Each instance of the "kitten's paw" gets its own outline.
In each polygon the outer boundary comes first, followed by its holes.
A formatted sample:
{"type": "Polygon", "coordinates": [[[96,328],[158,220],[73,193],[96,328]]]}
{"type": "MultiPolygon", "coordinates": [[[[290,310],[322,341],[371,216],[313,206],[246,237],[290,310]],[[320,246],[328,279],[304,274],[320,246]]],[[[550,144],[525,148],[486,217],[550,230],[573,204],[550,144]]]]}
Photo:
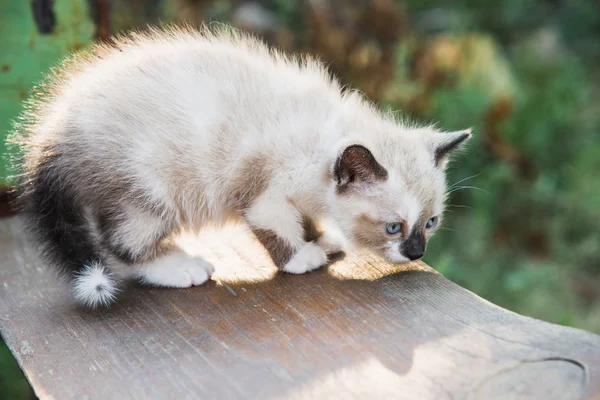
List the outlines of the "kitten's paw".
{"type": "Polygon", "coordinates": [[[317,241],[317,245],[328,255],[336,254],[342,251],[345,243],[344,239],[340,235],[330,231],[325,231],[319,238],[317,241]]]}
{"type": "Polygon", "coordinates": [[[138,278],[144,283],[158,286],[180,288],[186,288],[200,285],[209,280],[215,269],[212,264],[199,257],[194,257],[175,255],[171,255],[157,260],[152,264],[140,267],[137,272],[138,278]]]}
{"type": "Polygon", "coordinates": [[[202,284],[209,280],[216,268],[210,263],[198,257],[191,257],[179,268],[187,273],[190,280],[190,284],[186,287],[193,286],[197,286],[202,284]]]}
{"type": "Polygon", "coordinates": [[[314,243],[308,243],[300,249],[282,269],[285,272],[295,274],[302,274],[319,268],[327,263],[327,256],[323,249],[314,243]]]}

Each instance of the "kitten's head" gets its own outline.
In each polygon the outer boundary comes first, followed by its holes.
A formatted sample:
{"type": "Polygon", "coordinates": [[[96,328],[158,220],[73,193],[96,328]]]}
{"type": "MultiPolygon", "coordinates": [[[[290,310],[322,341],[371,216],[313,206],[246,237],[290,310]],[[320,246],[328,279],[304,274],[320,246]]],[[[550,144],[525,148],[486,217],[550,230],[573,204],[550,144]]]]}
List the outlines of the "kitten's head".
{"type": "Polygon", "coordinates": [[[338,223],[350,240],[357,246],[372,249],[391,262],[400,263],[421,258],[425,252],[428,240],[441,225],[446,193],[445,169],[451,154],[463,145],[471,135],[470,130],[448,133],[438,132],[432,129],[403,130],[399,134],[378,136],[384,138],[375,144],[357,143],[342,146],[333,167],[332,174],[334,182],[328,199],[338,223]]]}

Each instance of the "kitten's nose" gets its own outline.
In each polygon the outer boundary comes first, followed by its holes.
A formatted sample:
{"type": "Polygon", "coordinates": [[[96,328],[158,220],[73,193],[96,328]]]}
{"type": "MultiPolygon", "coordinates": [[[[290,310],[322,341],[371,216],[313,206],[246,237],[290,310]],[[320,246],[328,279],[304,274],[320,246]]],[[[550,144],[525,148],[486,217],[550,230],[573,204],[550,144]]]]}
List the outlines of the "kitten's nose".
{"type": "Polygon", "coordinates": [[[417,252],[405,252],[406,257],[408,257],[411,261],[419,259],[423,257],[424,253],[424,251],[419,251],[417,252]]]}
{"type": "Polygon", "coordinates": [[[424,254],[425,250],[425,239],[424,235],[420,234],[411,234],[408,239],[404,241],[402,245],[403,254],[412,261],[422,258],[424,254]]]}

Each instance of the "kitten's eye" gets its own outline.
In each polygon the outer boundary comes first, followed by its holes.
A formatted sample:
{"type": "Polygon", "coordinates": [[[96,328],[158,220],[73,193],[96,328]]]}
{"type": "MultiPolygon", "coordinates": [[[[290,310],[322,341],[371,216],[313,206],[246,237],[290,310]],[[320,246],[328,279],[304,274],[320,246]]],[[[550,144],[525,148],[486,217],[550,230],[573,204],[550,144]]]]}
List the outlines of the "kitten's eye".
{"type": "Polygon", "coordinates": [[[433,217],[429,219],[426,224],[426,229],[431,229],[437,225],[438,221],[438,217],[433,217]]]}
{"type": "Polygon", "coordinates": [[[391,235],[394,235],[400,232],[402,227],[402,224],[400,223],[388,223],[384,226],[386,227],[386,232],[391,235]]]}

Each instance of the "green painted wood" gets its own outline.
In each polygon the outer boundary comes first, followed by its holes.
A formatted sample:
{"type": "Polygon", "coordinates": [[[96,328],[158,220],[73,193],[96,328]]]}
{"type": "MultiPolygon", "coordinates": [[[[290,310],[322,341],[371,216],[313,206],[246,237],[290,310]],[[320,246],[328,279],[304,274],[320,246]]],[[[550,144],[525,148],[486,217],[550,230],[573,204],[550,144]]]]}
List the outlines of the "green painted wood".
{"type": "MultiPolygon", "coordinates": [[[[87,0],[62,0],[54,1],[53,9],[55,20],[54,26],[50,33],[41,33],[32,13],[32,1],[20,0],[0,0],[0,152],[3,156],[7,154],[6,138],[14,120],[22,109],[23,103],[35,83],[39,82],[45,72],[71,52],[87,45],[94,35],[95,27],[90,15],[87,0]]],[[[6,157],[2,157],[0,164],[0,184],[7,184],[10,171],[9,164],[6,157]]]]}

